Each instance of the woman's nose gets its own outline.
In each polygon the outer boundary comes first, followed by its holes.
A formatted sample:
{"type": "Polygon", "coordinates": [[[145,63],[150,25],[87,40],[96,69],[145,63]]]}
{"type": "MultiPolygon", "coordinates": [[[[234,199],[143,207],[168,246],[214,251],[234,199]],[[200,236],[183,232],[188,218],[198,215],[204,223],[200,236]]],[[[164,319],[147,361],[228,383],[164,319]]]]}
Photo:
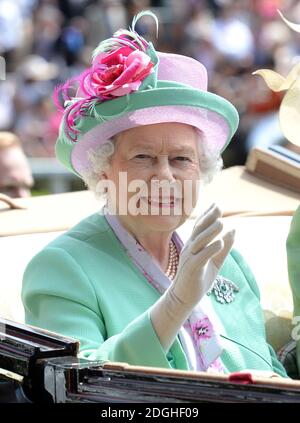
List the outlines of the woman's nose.
{"type": "Polygon", "coordinates": [[[176,180],[175,178],[174,171],[171,166],[168,159],[168,158],[163,157],[165,158],[160,158],[157,162],[154,167],[154,172],[153,179],[164,180],[166,180],[170,182],[174,182],[176,180]]]}

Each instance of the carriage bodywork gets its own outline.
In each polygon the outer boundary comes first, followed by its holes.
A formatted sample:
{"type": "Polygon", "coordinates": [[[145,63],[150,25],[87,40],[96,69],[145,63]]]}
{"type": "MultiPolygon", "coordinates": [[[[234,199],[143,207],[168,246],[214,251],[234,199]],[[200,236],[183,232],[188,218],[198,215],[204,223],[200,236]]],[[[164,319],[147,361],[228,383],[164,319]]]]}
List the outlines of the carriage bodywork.
{"type": "Polygon", "coordinates": [[[190,372],[147,367],[132,366],[125,363],[88,361],[76,357],[79,346],[77,341],[36,328],[0,319],[0,365],[5,367],[0,374],[7,382],[2,387],[2,391],[9,390],[7,397],[10,401],[23,402],[67,403],[76,402],[86,403],[97,402],[119,402],[123,403],[138,402],[181,402],[185,403],[196,402],[300,402],[300,382],[283,379],[267,379],[251,377],[247,374],[243,376],[236,374],[226,375],[214,375],[201,372],[190,372]]]}

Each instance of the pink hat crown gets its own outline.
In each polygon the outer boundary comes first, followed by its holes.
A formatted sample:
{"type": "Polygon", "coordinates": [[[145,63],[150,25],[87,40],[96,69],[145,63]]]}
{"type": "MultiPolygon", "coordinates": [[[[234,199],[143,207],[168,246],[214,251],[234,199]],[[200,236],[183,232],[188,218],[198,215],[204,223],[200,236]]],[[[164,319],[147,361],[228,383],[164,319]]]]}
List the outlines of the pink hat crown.
{"type": "Polygon", "coordinates": [[[200,90],[207,91],[207,71],[205,67],[201,63],[194,59],[183,55],[166,53],[158,52],[159,61],[157,79],[160,80],[165,80],[177,82],[181,84],[187,85],[196,89],[200,90]]]}

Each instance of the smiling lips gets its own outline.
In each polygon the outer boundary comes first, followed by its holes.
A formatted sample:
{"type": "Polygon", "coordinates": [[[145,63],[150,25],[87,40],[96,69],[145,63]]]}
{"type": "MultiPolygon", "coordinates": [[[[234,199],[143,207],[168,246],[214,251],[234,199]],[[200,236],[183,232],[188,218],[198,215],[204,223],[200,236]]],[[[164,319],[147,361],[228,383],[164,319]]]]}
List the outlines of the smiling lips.
{"type": "Polygon", "coordinates": [[[164,198],[146,197],[141,197],[141,200],[146,201],[150,206],[162,208],[174,208],[175,204],[182,200],[180,198],[176,198],[176,199],[173,197],[169,198],[169,197],[164,198]]]}

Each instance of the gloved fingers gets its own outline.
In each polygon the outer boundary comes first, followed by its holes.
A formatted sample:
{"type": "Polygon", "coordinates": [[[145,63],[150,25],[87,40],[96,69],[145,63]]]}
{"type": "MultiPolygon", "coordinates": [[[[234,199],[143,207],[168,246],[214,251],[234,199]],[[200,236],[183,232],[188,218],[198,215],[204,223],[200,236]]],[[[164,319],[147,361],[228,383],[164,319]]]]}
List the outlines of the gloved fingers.
{"type": "Polygon", "coordinates": [[[208,262],[211,259],[215,256],[222,251],[224,244],[223,239],[218,239],[201,250],[196,254],[191,256],[193,258],[189,261],[193,261],[195,264],[195,266],[198,270],[201,266],[203,268],[208,262]]]}
{"type": "Polygon", "coordinates": [[[192,242],[198,235],[200,233],[206,229],[208,227],[216,220],[222,216],[222,212],[216,204],[213,204],[202,216],[198,218],[196,222],[190,239],[191,239],[192,242]]]}
{"type": "Polygon", "coordinates": [[[202,218],[211,210],[216,207],[216,203],[212,202],[214,203],[211,203],[209,207],[197,218],[194,226],[196,226],[197,222],[202,218]]]}
{"type": "Polygon", "coordinates": [[[231,249],[234,243],[235,234],[235,230],[232,230],[228,232],[223,236],[223,247],[221,251],[216,255],[214,256],[213,261],[217,268],[220,269],[224,261],[231,249]]]}
{"type": "Polygon", "coordinates": [[[212,203],[205,211],[198,216],[194,225],[192,233],[200,224],[201,224],[206,217],[218,207],[216,204],[217,203],[212,203]]]}
{"type": "Polygon", "coordinates": [[[213,265],[212,258],[222,250],[224,242],[222,238],[215,241],[202,249],[196,254],[189,254],[183,265],[179,266],[177,274],[172,285],[175,293],[181,299],[182,303],[188,306],[193,307],[210,288],[219,270],[213,265]]]}
{"type": "Polygon", "coordinates": [[[209,226],[201,232],[200,233],[192,243],[190,247],[192,254],[197,254],[198,252],[212,241],[213,241],[216,236],[220,234],[223,228],[223,224],[220,220],[216,220],[209,226]]]}

